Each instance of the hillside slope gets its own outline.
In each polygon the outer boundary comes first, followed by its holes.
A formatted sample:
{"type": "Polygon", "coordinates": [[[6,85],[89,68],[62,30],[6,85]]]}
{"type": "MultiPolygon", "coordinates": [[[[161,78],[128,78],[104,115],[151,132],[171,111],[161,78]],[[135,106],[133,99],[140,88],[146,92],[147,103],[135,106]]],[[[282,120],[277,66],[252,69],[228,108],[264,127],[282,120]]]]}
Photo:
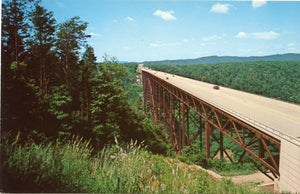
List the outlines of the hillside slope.
{"type": "Polygon", "coordinates": [[[280,54],[265,56],[254,56],[246,57],[226,56],[212,56],[204,57],[193,59],[184,59],[172,60],[152,61],[145,61],[144,64],[147,65],[151,65],[149,64],[155,65],[159,64],[162,65],[166,64],[173,65],[186,65],[205,64],[229,62],[241,62],[262,61],[299,61],[300,59],[300,54],[290,53],[286,53],[288,54],[280,54]]]}

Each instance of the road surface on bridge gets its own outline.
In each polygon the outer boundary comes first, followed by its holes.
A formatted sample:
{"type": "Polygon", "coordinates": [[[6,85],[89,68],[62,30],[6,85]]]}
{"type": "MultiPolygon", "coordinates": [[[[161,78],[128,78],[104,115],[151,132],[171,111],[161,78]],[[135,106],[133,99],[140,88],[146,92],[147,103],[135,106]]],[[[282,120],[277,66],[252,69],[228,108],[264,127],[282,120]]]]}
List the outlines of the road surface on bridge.
{"type": "Polygon", "coordinates": [[[179,76],[157,71],[146,69],[142,70],[152,74],[181,89],[210,104],[254,127],[266,133],[267,134],[280,140],[284,139],[295,144],[300,145],[300,106],[295,104],[285,102],[273,99],[236,90],[220,86],[219,90],[213,89],[214,85],[207,83],[186,78],[179,76]]]}

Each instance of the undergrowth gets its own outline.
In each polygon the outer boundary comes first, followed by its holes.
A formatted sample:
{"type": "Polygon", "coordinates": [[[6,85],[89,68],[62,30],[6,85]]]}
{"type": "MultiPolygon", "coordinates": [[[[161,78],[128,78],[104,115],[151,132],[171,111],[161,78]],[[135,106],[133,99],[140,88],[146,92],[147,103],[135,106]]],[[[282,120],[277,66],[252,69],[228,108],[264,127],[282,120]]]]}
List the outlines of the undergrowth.
{"type": "Polygon", "coordinates": [[[190,165],[183,163],[176,159],[167,158],[160,155],[154,155],[141,146],[134,142],[126,145],[121,145],[117,142],[114,146],[109,146],[100,151],[95,150],[91,147],[89,142],[81,138],[73,136],[68,139],[58,140],[54,143],[44,143],[37,144],[33,142],[19,143],[19,135],[12,140],[5,138],[1,141],[2,165],[3,172],[2,175],[3,186],[2,190],[5,192],[77,192],[100,193],[248,193],[255,192],[246,187],[234,185],[231,181],[227,180],[217,181],[206,173],[190,165]]]}
{"type": "Polygon", "coordinates": [[[254,173],[258,171],[255,165],[254,161],[241,163],[237,163],[237,161],[234,161],[234,163],[229,162],[223,159],[206,159],[206,153],[201,152],[197,146],[193,145],[189,146],[186,146],[183,151],[182,155],[177,155],[176,158],[181,161],[189,164],[193,164],[201,166],[207,169],[209,169],[223,176],[229,176],[244,175],[254,173]]]}

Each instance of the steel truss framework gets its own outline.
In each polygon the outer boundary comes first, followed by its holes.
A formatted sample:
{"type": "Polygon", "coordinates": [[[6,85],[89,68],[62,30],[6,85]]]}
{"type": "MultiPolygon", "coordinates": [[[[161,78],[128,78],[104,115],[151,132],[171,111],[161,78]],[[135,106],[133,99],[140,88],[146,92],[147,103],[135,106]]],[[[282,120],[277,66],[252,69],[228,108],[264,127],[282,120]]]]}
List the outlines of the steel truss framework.
{"type": "Polygon", "coordinates": [[[153,116],[156,123],[160,122],[164,123],[167,128],[170,138],[172,144],[176,153],[182,153],[184,147],[191,145],[199,136],[200,140],[200,149],[202,152],[202,131],[205,132],[205,149],[207,158],[213,157],[219,151],[221,159],[224,154],[233,162],[230,156],[223,146],[223,136],[226,136],[240,146],[244,150],[238,162],[242,160],[246,152],[262,163],[268,169],[272,172],[275,178],[279,177],[279,163],[280,141],[243,122],[227,113],[213,106],[154,75],[145,71],[142,72],[143,82],[144,102],[145,112],[153,116]],[[211,140],[215,140],[220,146],[216,153],[212,155],[210,149],[211,140]],[[191,123],[199,129],[196,133],[190,135],[189,126],[191,123]]]}

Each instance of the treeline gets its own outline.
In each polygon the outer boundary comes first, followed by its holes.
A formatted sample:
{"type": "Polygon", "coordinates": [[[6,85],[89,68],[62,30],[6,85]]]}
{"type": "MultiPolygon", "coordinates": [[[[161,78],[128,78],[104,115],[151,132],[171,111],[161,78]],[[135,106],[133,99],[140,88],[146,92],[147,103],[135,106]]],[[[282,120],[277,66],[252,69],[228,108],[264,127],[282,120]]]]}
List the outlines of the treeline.
{"type": "MultiPolygon", "coordinates": [[[[155,126],[152,121],[145,117],[142,110],[131,106],[128,99],[128,94],[123,90],[136,79],[134,74],[129,72],[125,67],[117,62],[116,58],[105,55],[103,63],[98,63],[92,47],[87,44],[87,39],[91,36],[85,33],[88,24],[78,17],[74,17],[62,23],[57,23],[52,12],[41,6],[40,0],[5,0],[2,5],[2,31],[1,58],[2,62],[1,69],[2,73],[1,82],[1,126],[2,136],[13,135],[21,131],[22,137],[33,138],[35,142],[49,141],[72,135],[77,135],[91,141],[93,146],[98,149],[114,141],[115,137],[119,142],[127,142],[131,139],[145,142],[153,152],[164,153],[167,149],[166,136],[160,126],[155,126]]],[[[132,63],[131,69],[136,68],[132,63]]]]}
{"type": "Polygon", "coordinates": [[[240,63],[236,62],[232,63],[200,64],[196,65],[148,65],[152,69],[167,72],[198,80],[223,86],[256,94],[278,99],[294,103],[300,104],[300,61],[259,61],[257,62],[246,62],[240,63]]]}

